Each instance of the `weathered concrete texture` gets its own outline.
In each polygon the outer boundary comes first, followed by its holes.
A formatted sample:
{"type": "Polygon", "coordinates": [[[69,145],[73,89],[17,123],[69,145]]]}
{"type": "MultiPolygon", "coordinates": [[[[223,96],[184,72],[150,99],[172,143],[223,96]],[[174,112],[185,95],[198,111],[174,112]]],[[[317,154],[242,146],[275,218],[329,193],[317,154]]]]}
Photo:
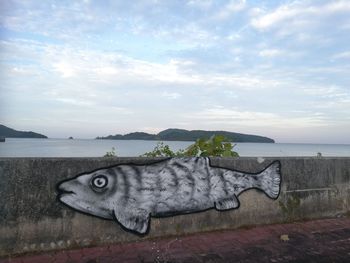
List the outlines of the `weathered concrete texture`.
{"type": "Polygon", "coordinates": [[[185,234],[213,230],[235,228],[251,225],[267,224],[328,217],[349,213],[350,209],[350,158],[265,158],[263,162],[261,158],[212,158],[212,164],[218,166],[250,172],[257,172],[274,160],[280,160],[282,165],[282,190],[279,198],[275,201],[268,198],[261,192],[254,190],[247,191],[239,196],[241,205],[239,209],[223,212],[212,210],[194,214],[162,218],[151,218],[151,230],[148,235],[141,237],[125,231],[117,223],[76,212],[64,206],[56,200],[56,184],[63,179],[71,177],[83,172],[120,163],[131,162],[141,163],[154,161],[154,159],[132,158],[38,158],[0,158],[0,256],[17,254],[27,252],[92,246],[130,241],[142,240],[154,237],[185,234]]]}

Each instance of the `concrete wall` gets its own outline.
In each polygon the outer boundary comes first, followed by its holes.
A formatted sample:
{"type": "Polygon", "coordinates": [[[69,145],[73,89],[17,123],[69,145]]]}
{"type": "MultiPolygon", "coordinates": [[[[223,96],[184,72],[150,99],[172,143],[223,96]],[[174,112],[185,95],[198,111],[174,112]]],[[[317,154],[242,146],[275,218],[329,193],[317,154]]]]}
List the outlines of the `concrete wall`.
{"type": "Polygon", "coordinates": [[[252,172],[257,172],[274,160],[280,160],[282,167],[282,190],[278,199],[274,201],[268,198],[262,193],[255,190],[245,191],[239,198],[241,205],[239,209],[223,212],[212,210],[199,213],[163,218],[151,218],[151,230],[148,235],[141,237],[125,231],[115,222],[98,218],[80,213],[66,207],[57,201],[55,186],[60,181],[80,173],[98,168],[123,162],[139,162],[152,161],[152,159],[130,158],[0,158],[0,256],[17,254],[27,252],[62,249],[131,241],[163,236],[175,235],[214,230],[301,220],[326,217],[334,217],[350,213],[350,158],[289,158],[212,158],[212,164],[233,169],[252,172]]]}

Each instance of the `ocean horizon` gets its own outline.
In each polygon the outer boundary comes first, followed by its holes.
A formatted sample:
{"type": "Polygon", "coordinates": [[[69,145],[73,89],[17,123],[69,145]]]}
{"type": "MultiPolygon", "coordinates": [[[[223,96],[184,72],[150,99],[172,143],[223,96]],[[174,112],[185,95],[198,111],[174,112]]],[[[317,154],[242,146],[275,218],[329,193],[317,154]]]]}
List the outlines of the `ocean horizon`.
{"type": "MultiPolygon", "coordinates": [[[[16,138],[6,138],[6,142],[0,144],[0,157],[101,157],[114,148],[117,156],[122,157],[136,157],[153,150],[159,141],[143,140],[124,140],[78,139],[48,138],[50,139],[16,138]]],[[[289,157],[293,156],[300,157],[314,157],[320,154],[325,157],[350,157],[350,144],[326,144],[304,143],[247,143],[235,143],[233,150],[237,152],[242,157],[289,157]]],[[[161,141],[165,143],[174,151],[186,148],[194,142],[190,141],[161,141]]]]}

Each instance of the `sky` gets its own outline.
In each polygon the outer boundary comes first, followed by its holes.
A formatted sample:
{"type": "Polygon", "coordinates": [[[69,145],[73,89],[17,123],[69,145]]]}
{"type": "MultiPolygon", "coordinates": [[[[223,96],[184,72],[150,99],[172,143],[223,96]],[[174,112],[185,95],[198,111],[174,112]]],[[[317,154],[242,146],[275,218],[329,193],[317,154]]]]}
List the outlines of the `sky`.
{"type": "Polygon", "coordinates": [[[222,130],[267,136],[279,142],[302,143],[350,143],[350,0],[257,1],[249,0],[211,0],[69,1],[38,1],[0,0],[0,123],[19,130],[30,130],[44,134],[52,138],[88,138],[139,131],[155,133],[167,128],[222,130]]]}

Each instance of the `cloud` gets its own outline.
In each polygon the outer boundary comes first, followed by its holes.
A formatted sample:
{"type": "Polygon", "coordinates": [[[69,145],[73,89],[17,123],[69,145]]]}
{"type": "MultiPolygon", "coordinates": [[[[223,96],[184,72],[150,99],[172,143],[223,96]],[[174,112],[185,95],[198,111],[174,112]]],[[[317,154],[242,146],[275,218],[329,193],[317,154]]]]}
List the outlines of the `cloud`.
{"type": "Polygon", "coordinates": [[[350,11],[350,1],[333,1],[330,3],[315,5],[307,5],[307,1],[304,2],[294,1],[293,2],[280,6],[272,11],[268,11],[263,14],[259,15],[251,20],[251,25],[255,28],[261,30],[267,30],[280,25],[285,22],[291,23],[291,21],[294,23],[301,23],[311,19],[314,17],[324,17],[338,13],[346,13],[350,11]]]}
{"type": "Polygon", "coordinates": [[[166,92],[166,91],[161,94],[161,95],[166,98],[171,99],[177,99],[181,97],[181,94],[174,92],[166,92]]]}
{"type": "Polygon", "coordinates": [[[50,44],[18,45],[17,41],[13,41],[14,47],[18,48],[18,52],[22,52],[24,59],[38,56],[35,64],[40,73],[44,68],[46,72],[50,72],[63,80],[72,81],[81,81],[81,83],[94,82],[104,84],[112,85],[116,83],[143,83],[147,82],[156,85],[182,84],[187,85],[192,85],[194,88],[199,86],[211,88],[220,87],[224,87],[232,89],[252,89],[273,88],[279,85],[279,81],[262,76],[255,76],[251,74],[235,74],[230,72],[224,73],[215,72],[207,73],[197,72],[191,69],[196,69],[197,64],[189,60],[173,59],[164,63],[159,63],[136,59],[114,52],[105,52],[50,44]]]}
{"type": "Polygon", "coordinates": [[[264,57],[274,57],[282,55],[284,52],[282,50],[276,49],[264,49],[259,52],[259,56],[264,57]]]}
{"type": "Polygon", "coordinates": [[[118,68],[112,66],[106,65],[108,66],[96,67],[94,70],[97,75],[104,76],[108,76],[120,74],[118,73],[120,72],[118,68]]]}
{"type": "MultiPolygon", "coordinates": [[[[29,120],[41,115],[45,108],[45,120],[51,119],[79,128],[74,122],[84,123],[83,127],[88,130],[95,123],[101,124],[99,128],[128,132],[141,127],[166,127],[180,124],[183,128],[212,128],[221,127],[231,130],[237,127],[247,130],[269,131],[269,125],[276,130],[283,126],[301,130],[324,129],[325,125],[342,124],[349,119],[349,48],[349,1],[310,0],[306,1],[214,1],[210,0],[170,1],[141,1],[131,4],[126,1],[72,1],[60,2],[17,1],[5,1],[0,12],[0,21],[2,28],[0,41],[1,91],[0,102],[9,120],[29,120]]],[[[36,123],[43,123],[44,116],[36,123]]]]}
{"type": "Polygon", "coordinates": [[[263,29],[267,29],[285,20],[290,19],[296,16],[302,12],[301,9],[294,7],[290,5],[286,5],[278,8],[274,11],[271,12],[252,19],[251,23],[253,27],[263,30],[263,29]]]}
{"type": "Polygon", "coordinates": [[[350,11],[350,2],[346,0],[341,0],[339,1],[331,1],[333,2],[326,4],[323,8],[319,9],[323,12],[329,13],[340,12],[346,12],[350,11]]]}
{"type": "Polygon", "coordinates": [[[306,94],[315,96],[319,96],[325,98],[337,98],[342,97],[340,98],[349,97],[350,99],[350,92],[347,90],[334,85],[330,85],[332,86],[312,86],[303,88],[303,92],[306,94]]]}
{"type": "Polygon", "coordinates": [[[55,63],[52,64],[52,65],[55,71],[59,72],[63,78],[73,77],[71,76],[75,75],[75,71],[73,67],[68,63],[63,61],[55,63]]]}
{"type": "Polygon", "coordinates": [[[211,0],[191,0],[186,3],[186,4],[191,7],[191,6],[202,9],[206,9],[205,10],[211,7],[213,3],[213,1],[211,0]]]}
{"type": "Polygon", "coordinates": [[[246,0],[231,0],[224,6],[223,6],[221,10],[220,10],[214,15],[214,19],[223,20],[227,19],[234,14],[243,10],[246,8],[246,0]]]}
{"type": "Polygon", "coordinates": [[[72,105],[77,106],[91,106],[95,104],[91,101],[78,100],[73,98],[56,98],[55,100],[63,103],[72,105]]]}
{"type": "Polygon", "coordinates": [[[243,127],[270,127],[271,129],[276,128],[286,127],[293,128],[301,128],[316,127],[327,126],[329,122],[323,115],[322,113],[314,114],[307,116],[297,116],[299,117],[283,116],[275,113],[269,112],[243,111],[242,110],[220,107],[215,107],[217,108],[212,108],[190,114],[188,118],[196,120],[195,119],[203,121],[209,124],[209,123],[219,125],[233,125],[243,127]]]}
{"type": "Polygon", "coordinates": [[[336,59],[350,59],[350,51],[346,51],[344,52],[338,53],[332,56],[334,57],[331,58],[336,59]]]}

